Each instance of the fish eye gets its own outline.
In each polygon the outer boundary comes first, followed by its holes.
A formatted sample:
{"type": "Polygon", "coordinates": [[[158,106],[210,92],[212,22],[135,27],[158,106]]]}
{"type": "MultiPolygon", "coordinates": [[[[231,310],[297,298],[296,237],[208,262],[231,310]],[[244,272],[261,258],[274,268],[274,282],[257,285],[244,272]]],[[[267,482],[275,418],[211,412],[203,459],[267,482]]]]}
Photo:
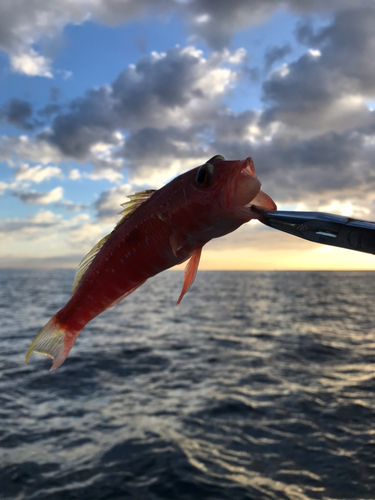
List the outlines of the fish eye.
{"type": "Polygon", "coordinates": [[[210,182],[213,176],[214,170],[214,169],[213,165],[208,162],[207,162],[198,169],[195,180],[197,185],[200,187],[206,187],[210,182]]]}

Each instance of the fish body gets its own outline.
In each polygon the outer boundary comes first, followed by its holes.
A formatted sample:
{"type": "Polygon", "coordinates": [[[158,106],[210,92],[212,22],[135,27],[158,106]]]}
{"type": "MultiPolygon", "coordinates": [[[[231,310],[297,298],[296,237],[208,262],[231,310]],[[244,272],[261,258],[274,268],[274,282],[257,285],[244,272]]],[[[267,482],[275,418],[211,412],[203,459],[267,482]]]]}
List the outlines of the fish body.
{"type": "Polygon", "coordinates": [[[151,277],[165,270],[190,259],[185,271],[183,287],[178,304],[194,280],[203,246],[212,239],[228,234],[250,220],[258,217],[252,206],[275,210],[277,206],[262,190],[251,158],[241,161],[226,161],[219,154],[206,163],[179,176],[157,191],[148,191],[134,195],[125,207],[124,215],[115,228],[107,237],[103,238],[83,260],[77,270],[72,296],[65,306],[53,316],[32,342],[26,357],[26,362],[33,351],[53,358],[52,370],[58,368],[64,361],[82,329],[91,320],[105,310],[119,302],[151,277]]]}

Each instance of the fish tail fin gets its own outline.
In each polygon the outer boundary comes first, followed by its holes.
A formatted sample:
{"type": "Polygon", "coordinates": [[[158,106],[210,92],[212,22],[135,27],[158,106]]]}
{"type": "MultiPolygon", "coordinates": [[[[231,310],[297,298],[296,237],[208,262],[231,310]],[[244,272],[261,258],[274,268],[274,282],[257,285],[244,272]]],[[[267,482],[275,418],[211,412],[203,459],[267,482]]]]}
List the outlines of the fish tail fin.
{"type": "Polygon", "coordinates": [[[77,332],[70,332],[57,322],[55,314],[41,330],[32,342],[28,350],[26,357],[25,364],[27,364],[29,358],[33,352],[47,356],[53,359],[51,370],[55,370],[64,362],[78,335],[77,332]]]}

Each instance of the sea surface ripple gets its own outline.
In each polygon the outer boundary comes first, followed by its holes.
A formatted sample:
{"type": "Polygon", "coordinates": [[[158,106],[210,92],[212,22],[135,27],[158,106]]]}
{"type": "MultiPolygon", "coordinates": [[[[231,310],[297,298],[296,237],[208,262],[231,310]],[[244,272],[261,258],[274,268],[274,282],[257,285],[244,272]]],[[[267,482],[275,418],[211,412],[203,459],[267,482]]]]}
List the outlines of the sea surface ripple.
{"type": "Polygon", "coordinates": [[[181,272],[167,272],[149,281],[119,305],[103,313],[85,328],[63,366],[50,374],[50,359],[34,355],[24,367],[25,352],[37,332],[69,298],[74,274],[71,270],[0,270],[0,498],[10,500],[80,499],[189,500],[240,500],[375,499],[375,272],[199,272],[195,283],[178,308],[174,307],[184,279],[181,272]]]}

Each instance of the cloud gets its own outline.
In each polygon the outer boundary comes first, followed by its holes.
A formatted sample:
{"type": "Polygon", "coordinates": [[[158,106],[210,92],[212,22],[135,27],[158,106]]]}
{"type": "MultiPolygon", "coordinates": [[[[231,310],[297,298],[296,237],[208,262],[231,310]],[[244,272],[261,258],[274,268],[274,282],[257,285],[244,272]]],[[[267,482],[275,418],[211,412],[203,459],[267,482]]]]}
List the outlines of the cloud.
{"type": "Polygon", "coordinates": [[[358,125],[371,118],[365,100],[375,96],[375,67],[374,58],[375,34],[373,27],[375,20],[375,6],[366,8],[350,9],[338,13],[329,25],[315,32],[310,24],[301,24],[297,31],[297,38],[310,49],[296,61],[285,66],[284,71],[274,71],[263,85],[263,99],[268,107],[264,117],[264,122],[279,121],[298,128],[317,130],[343,129],[358,125]]]}
{"type": "Polygon", "coordinates": [[[79,170],[77,169],[72,169],[69,173],[69,178],[72,180],[77,180],[81,178],[82,176],[79,170]]]}
{"type": "Polygon", "coordinates": [[[41,39],[50,40],[60,35],[67,24],[81,24],[89,19],[107,25],[118,25],[143,17],[158,16],[161,21],[166,13],[172,13],[182,18],[192,36],[198,36],[215,49],[221,49],[229,44],[234,32],[256,25],[265,21],[276,11],[282,8],[298,15],[308,15],[312,13],[329,14],[335,11],[341,11],[358,4],[358,0],[311,0],[305,3],[298,0],[285,0],[282,4],[277,0],[195,0],[189,2],[170,0],[129,0],[125,2],[110,0],[78,0],[74,2],[67,0],[37,0],[33,2],[26,0],[20,0],[16,3],[11,0],[3,0],[0,4],[0,48],[9,54],[13,70],[31,76],[52,77],[51,59],[35,51],[35,46],[41,39]]]}
{"type": "Polygon", "coordinates": [[[61,200],[63,197],[63,187],[57,187],[46,193],[44,193],[33,191],[14,191],[12,194],[26,204],[35,205],[39,204],[41,205],[45,205],[61,200]]]}
{"type": "Polygon", "coordinates": [[[33,130],[33,124],[29,120],[32,115],[32,109],[30,104],[26,101],[16,98],[11,98],[5,105],[3,109],[3,115],[6,119],[9,124],[28,130],[33,130]]]}
{"type": "Polygon", "coordinates": [[[90,222],[88,214],[78,214],[66,220],[60,215],[48,210],[42,210],[36,214],[22,219],[4,219],[0,221],[0,233],[1,237],[0,250],[0,265],[4,267],[22,265],[28,266],[35,265],[42,267],[50,265],[56,267],[62,264],[72,265],[76,266],[90,248],[106,234],[112,228],[96,223],[90,222]],[[37,254],[39,259],[34,258],[37,254]]]}
{"type": "Polygon", "coordinates": [[[115,169],[110,167],[106,167],[103,163],[97,163],[94,167],[93,171],[89,173],[84,173],[83,177],[93,180],[102,180],[104,179],[117,184],[121,183],[123,176],[119,171],[115,169]]]}
{"type": "Polygon", "coordinates": [[[50,89],[50,100],[54,102],[56,102],[59,98],[61,90],[60,88],[55,85],[52,85],[50,89]]]}
{"type": "Polygon", "coordinates": [[[266,52],[264,57],[265,63],[265,70],[268,71],[276,61],[282,60],[286,55],[290,54],[292,50],[290,45],[291,44],[287,43],[282,46],[276,46],[268,48],[266,52]]]}
{"type": "Polygon", "coordinates": [[[10,186],[6,183],[1,181],[0,184],[0,195],[4,193],[4,191],[10,186]]]}
{"type": "Polygon", "coordinates": [[[42,229],[46,229],[54,226],[61,221],[62,217],[50,211],[43,210],[38,213],[32,216],[27,217],[23,219],[6,219],[0,220],[0,234],[5,234],[25,232],[29,234],[33,233],[37,230],[42,229]]]}
{"type": "Polygon", "coordinates": [[[356,217],[362,218],[367,209],[369,214],[375,217],[373,202],[375,187],[375,177],[373,173],[373,159],[375,152],[375,134],[370,141],[354,127],[343,132],[330,132],[303,139],[297,135],[292,135],[282,127],[274,133],[272,140],[266,140],[262,135],[262,129],[255,141],[243,139],[236,141],[223,139],[212,144],[213,151],[221,154],[228,158],[244,158],[252,155],[258,176],[266,193],[272,197],[278,205],[285,204],[296,206],[299,202],[299,210],[322,210],[334,200],[344,204],[348,201],[354,208],[356,217]]]}
{"type": "Polygon", "coordinates": [[[233,0],[229,1],[223,0],[195,0],[191,2],[183,3],[180,10],[184,12],[184,17],[191,32],[202,38],[213,48],[220,49],[228,45],[234,33],[265,22],[274,12],[281,9],[289,11],[298,15],[320,14],[325,15],[356,5],[356,0],[333,0],[326,2],[319,0],[311,0],[305,3],[298,0],[287,0],[281,3],[277,0],[233,0]]]}
{"type": "Polygon", "coordinates": [[[99,221],[109,221],[113,223],[117,222],[121,217],[120,213],[122,210],[121,204],[128,202],[128,196],[134,192],[132,188],[129,184],[126,184],[121,186],[107,190],[103,191],[100,195],[98,199],[94,204],[94,209],[95,207],[97,213],[97,217],[99,221]]]}
{"type": "MultiPolygon", "coordinates": [[[[282,202],[303,201],[308,205],[315,195],[316,205],[327,206],[327,198],[338,199],[337,193],[351,197],[353,206],[359,207],[354,192],[375,187],[372,173],[372,162],[375,116],[368,108],[365,100],[375,95],[375,71],[373,67],[375,36],[372,27],[375,21],[375,8],[345,10],[351,3],[345,1],[327,6],[313,1],[306,10],[299,2],[285,2],[286,8],[305,13],[312,9],[329,12],[332,16],[323,28],[316,29],[305,21],[296,30],[297,40],[307,47],[304,55],[271,71],[262,87],[265,109],[261,111],[248,110],[237,113],[230,110],[224,101],[241,78],[247,78],[243,65],[247,57],[244,49],[216,51],[207,56],[193,46],[172,48],[164,53],[152,53],[125,69],[111,84],[90,90],[86,94],[70,103],[67,113],[59,109],[49,129],[33,138],[3,138],[0,154],[10,165],[15,152],[21,158],[43,164],[72,158],[79,161],[90,161],[93,165],[93,172],[80,174],[73,170],[70,178],[88,177],[95,179],[105,178],[116,183],[122,181],[122,169],[128,169],[130,183],[158,187],[175,175],[218,153],[230,158],[254,157],[260,177],[271,194],[282,202]]],[[[196,21],[198,31],[204,27],[209,31],[210,23],[227,13],[227,6],[217,2],[217,10],[213,12],[214,3],[199,1],[183,4],[191,16],[200,14],[196,21]]],[[[256,9],[255,21],[277,7],[275,2],[247,2],[233,1],[233,16],[241,6],[246,10],[250,4],[256,9]]],[[[265,63],[269,68],[291,51],[287,45],[269,48],[265,55],[265,63]]],[[[114,212],[104,205],[107,194],[102,195],[97,203],[99,218],[114,212]]],[[[371,203],[370,193],[361,202],[371,203]]]]}
{"type": "Polygon", "coordinates": [[[37,137],[34,138],[23,135],[17,137],[3,135],[5,136],[0,137],[0,160],[8,163],[8,165],[13,166],[16,157],[32,162],[45,164],[52,163],[58,163],[66,159],[59,149],[48,141],[44,139],[37,137]]]}
{"type": "Polygon", "coordinates": [[[185,158],[200,157],[203,152],[203,140],[199,138],[199,133],[204,131],[198,127],[183,129],[176,127],[168,127],[161,129],[149,127],[145,127],[131,135],[126,139],[124,147],[120,153],[130,161],[134,160],[135,164],[146,159],[156,162],[158,158],[172,157],[177,158],[185,158]]]}
{"type": "Polygon", "coordinates": [[[231,142],[246,141],[251,141],[251,137],[255,134],[259,134],[258,124],[260,113],[252,110],[248,110],[237,113],[227,110],[225,112],[220,114],[214,124],[214,136],[217,141],[231,142]]]}
{"type": "Polygon", "coordinates": [[[47,58],[41,55],[39,55],[30,47],[28,48],[24,48],[23,52],[16,54],[12,54],[10,59],[12,68],[15,72],[24,74],[30,76],[41,76],[49,78],[52,78],[52,73],[50,69],[51,61],[47,58]]]}
{"type": "Polygon", "coordinates": [[[72,71],[59,69],[59,70],[56,71],[57,74],[61,75],[64,80],[67,80],[72,77],[73,74],[72,71]]]}
{"type": "Polygon", "coordinates": [[[60,168],[51,166],[43,167],[39,165],[31,167],[27,164],[23,164],[18,168],[16,170],[16,182],[24,181],[28,181],[36,183],[40,183],[44,181],[48,180],[54,177],[62,178],[62,172],[60,168]]]}
{"type": "Polygon", "coordinates": [[[55,114],[59,113],[62,107],[56,104],[47,104],[44,108],[38,111],[38,115],[49,118],[50,117],[55,114]]]}
{"type": "Polygon", "coordinates": [[[53,147],[57,147],[65,156],[83,160],[87,158],[92,147],[99,142],[115,146],[122,144],[117,130],[127,130],[135,132],[145,127],[161,129],[178,124],[183,128],[189,127],[191,123],[198,125],[212,121],[223,106],[221,99],[229,90],[239,76],[234,70],[223,66],[232,55],[228,51],[224,53],[214,53],[208,58],[203,57],[202,52],[192,47],[177,47],[164,53],[155,53],[143,58],[135,65],[131,65],[119,75],[111,85],[88,91],[84,97],[74,100],[71,104],[69,113],[57,116],[53,122],[50,131],[40,135],[39,139],[50,143],[53,147]]]}

